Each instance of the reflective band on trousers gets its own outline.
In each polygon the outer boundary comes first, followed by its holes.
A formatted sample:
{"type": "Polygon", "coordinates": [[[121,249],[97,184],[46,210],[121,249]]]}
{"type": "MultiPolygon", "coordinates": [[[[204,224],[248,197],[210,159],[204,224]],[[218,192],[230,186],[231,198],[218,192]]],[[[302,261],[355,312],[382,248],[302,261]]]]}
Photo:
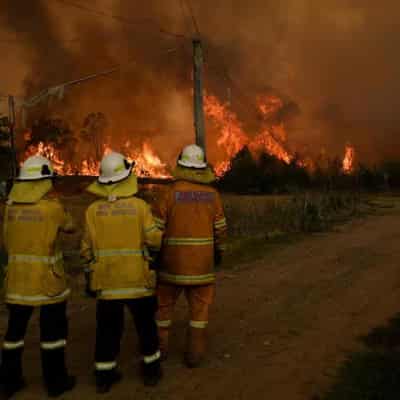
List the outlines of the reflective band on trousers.
{"type": "Polygon", "coordinates": [[[116,361],[113,361],[109,362],[96,362],[95,365],[95,369],[99,371],[108,371],[113,369],[117,367],[117,363],[116,361]]]}
{"type": "Polygon", "coordinates": [[[193,328],[203,329],[207,327],[208,323],[208,321],[195,321],[191,320],[189,323],[189,326],[193,328]]]}
{"type": "Polygon", "coordinates": [[[40,345],[43,350],[53,350],[65,347],[67,343],[65,339],[63,339],[59,340],[50,342],[41,342],[41,344],[40,345]]]}
{"type": "Polygon", "coordinates": [[[154,354],[149,356],[145,356],[143,357],[144,363],[149,364],[156,361],[160,359],[161,355],[160,351],[158,351],[154,354]]]}
{"type": "Polygon", "coordinates": [[[19,340],[21,341],[13,342],[5,341],[3,344],[3,349],[8,350],[15,350],[24,347],[24,340],[19,340]]]}
{"type": "Polygon", "coordinates": [[[208,238],[171,238],[173,237],[165,239],[164,243],[168,245],[196,246],[208,245],[212,245],[214,243],[214,239],[212,237],[208,238]]]}
{"type": "Polygon", "coordinates": [[[167,328],[171,326],[172,325],[172,321],[170,320],[156,320],[156,323],[158,327],[163,328],[167,328]]]}
{"type": "Polygon", "coordinates": [[[64,292],[57,296],[53,296],[53,297],[41,295],[33,296],[27,296],[15,294],[7,294],[6,296],[6,300],[13,301],[20,301],[35,302],[46,301],[50,300],[51,301],[59,299],[62,299],[66,297],[70,294],[70,289],[66,289],[64,292]]]}
{"type": "Polygon", "coordinates": [[[215,281],[215,274],[211,273],[212,274],[196,275],[181,275],[171,274],[164,272],[160,272],[158,277],[162,280],[170,282],[185,284],[185,283],[190,284],[198,284],[211,282],[215,281]]]}
{"type": "Polygon", "coordinates": [[[13,262],[38,263],[53,264],[62,259],[63,257],[62,253],[60,253],[54,256],[41,256],[29,254],[13,254],[9,255],[8,259],[8,263],[13,262]]]}
{"type": "Polygon", "coordinates": [[[124,288],[120,289],[105,289],[101,290],[101,296],[106,295],[104,296],[111,295],[148,295],[153,293],[154,291],[153,289],[141,288],[124,288]]]}
{"type": "Polygon", "coordinates": [[[97,257],[102,257],[123,256],[128,256],[132,255],[141,256],[143,255],[143,250],[135,249],[103,249],[97,251],[96,254],[97,257]]]}

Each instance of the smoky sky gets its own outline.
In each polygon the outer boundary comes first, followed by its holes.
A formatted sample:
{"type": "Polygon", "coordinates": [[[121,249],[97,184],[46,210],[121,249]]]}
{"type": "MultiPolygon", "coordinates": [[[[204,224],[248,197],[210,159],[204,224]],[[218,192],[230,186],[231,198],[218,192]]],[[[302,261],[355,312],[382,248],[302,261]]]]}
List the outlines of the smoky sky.
{"type": "MultiPolygon", "coordinates": [[[[224,101],[228,101],[228,87],[232,107],[252,135],[256,134],[257,124],[255,102],[256,96],[271,88],[296,104],[300,111],[295,119],[288,122],[289,145],[315,153],[324,148],[340,155],[346,142],[354,143],[365,160],[377,161],[384,157],[399,156],[400,84],[400,53],[396,50],[400,37],[400,3],[393,0],[370,2],[358,0],[281,0],[241,0],[192,0],[193,9],[204,44],[206,89],[224,101]]],[[[56,0],[0,0],[0,52],[10,55],[1,61],[0,72],[6,81],[0,90],[31,95],[44,88],[120,64],[126,65],[118,74],[84,84],[69,91],[65,100],[51,111],[78,122],[91,111],[104,111],[110,119],[110,136],[121,135],[138,142],[149,136],[161,154],[170,157],[183,145],[193,140],[191,88],[191,41],[164,32],[177,33],[190,37],[195,33],[192,22],[184,0],[149,0],[145,2],[128,0],[73,0],[64,2],[56,0]],[[133,23],[126,23],[65,4],[72,3],[124,18],[133,23]]],[[[214,146],[214,140],[210,137],[209,146],[214,146]]]]}

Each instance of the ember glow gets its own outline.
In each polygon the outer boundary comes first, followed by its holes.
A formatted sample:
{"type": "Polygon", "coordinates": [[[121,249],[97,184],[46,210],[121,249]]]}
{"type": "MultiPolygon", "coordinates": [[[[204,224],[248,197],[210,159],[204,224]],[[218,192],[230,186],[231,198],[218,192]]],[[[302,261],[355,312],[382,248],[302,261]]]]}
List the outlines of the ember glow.
{"type": "Polygon", "coordinates": [[[227,104],[223,104],[214,96],[208,94],[205,98],[205,114],[213,121],[220,133],[217,144],[225,154],[224,159],[218,161],[215,168],[217,176],[223,176],[230,167],[230,160],[242,149],[247,146],[254,156],[257,157],[262,153],[266,153],[275,157],[289,164],[292,161],[293,157],[285,147],[287,139],[284,122],[271,122],[270,119],[276,115],[283,106],[282,100],[275,96],[267,96],[259,98],[258,108],[263,120],[261,131],[252,138],[245,132],[243,127],[237,116],[229,109],[227,104]]]}
{"type": "Polygon", "coordinates": [[[135,153],[129,153],[128,149],[129,147],[129,143],[125,143],[126,153],[130,161],[135,161],[135,171],[138,176],[145,177],[170,178],[170,174],[168,173],[168,169],[166,164],[162,162],[155,152],[153,148],[145,141],[142,146],[142,150],[135,153]]]}
{"type": "Polygon", "coordinates": [[[230,168],[230,160],[244,147],[249,144],[249,139],[236,115],[230,110],[226,104],[222,104],[214,95],[206,95],[204,99],[204,107],[205,115],[213,121],[219,132],[219,136],[217,140],[217,144],[225,153],[222,159],[218,160],[215,167],[216,176],[223,176],[230,168]]]}
{"type": "MultiPolygon", "coordinates": [[[[205,116],[212,125],[212,132],[218,151],[214,162],[216,175],[221,178],[230,170],[232,160],[246,145],[256,161],[263,153],[277,158],[288,165],[295,159],[295,155],[289,150],[287,130],[281,112],[285,106],[284,101],[275,95],[263,95],[257,97],[256,106],[260,121],[258,131],[250,133],[246,131],[244,125],[234,111],[230,108],[228,103],[223,103],[215,96],[211,94],[204,94],[204,106],[205,116]]],[[[156,151],[148,141],[144,141],[139,148],[135,146],[128,140],[115,147],[111,145],[111,139],[106,137],[105,143],[96,151],[85,153],[84,158],[73,161],[64,161],[63,152],[51,144],[39,143],[28,147],[25,153],[26,158],[37,153],[51,159],[58,174],[63,175],[84,175],[93,176],[98,174],[101,154],[105,155],[114,150],[122,153],[131,161],[135,161],[135,173],[141,177],[170,178],[169,167],[158,155],[156,151]]],[[[347,144],[342,165],[343,173],[350,174],[354,169],[355,148],[347,144]]],[[[312,173],[315,168],[315,164],[311,157],[305,154],[300,159],[296,159],[297,165],[306,169],[312,173]]],[[[32,139],[32,135],[29,131],[24,134],[24,139],[29,143],[32,139]]]]}
{"type": "MultiPolygon", "coordinates": [[[[54,166],[55,171],[60,175],[79,175],[94,176],[98,174],[99,168],[99,160],[84,160],[79,164],[74,164],[62,161],[59,152],[50,144],[46,144],[39,142],[37,146],[33,145],[29,146],[25,154],[26,158],[33,155],[41,155],[51,160],[54,166]]],[[[130,147],[130,142],[125,142],[122,152],[131,162],[135,160],[135,171],[138,176],[142,177],[165,178],[170,178],[167,165],[162,162],[149,143],[144,142],[140,151],[132,151],[130,147]]],[[[105,155],[113,150],[106,144],[103,154],[105,155]]]]}
{"type": "Polygon", "coordinates": [[[350,174],[354,172],[355,164],[355,149],[352,145],[347,144],[345,148],[345,154],[342,165],[343,172],[346,174],[350,174]]]}

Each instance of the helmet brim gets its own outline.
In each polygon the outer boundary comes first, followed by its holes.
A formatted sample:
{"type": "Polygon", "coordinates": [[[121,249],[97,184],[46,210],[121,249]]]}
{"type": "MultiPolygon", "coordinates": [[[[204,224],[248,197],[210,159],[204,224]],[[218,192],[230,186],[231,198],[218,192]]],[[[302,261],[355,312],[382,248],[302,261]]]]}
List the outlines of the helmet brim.
{"type": "Polygon", "coordinates": [[[39,181],[49,179],[53,179],[57,176],[54,174],[51,175],[35,177],[28,177],[20,176],[15,179],[18,182],[28,182],[39,181]]]}
{"type": "Polygon", "coordinates": [[[111,178],[100,175],[98,178],[98,182],[101,184],[111,184],[120,182],[126,179],[131,175],[133,168],[134,165],[132,164],[129,169],[128,169],[117,175],[111,178]]]}
{"type": "Polygon", "coordinates": [[[188,162],[183,160],[178,160],[177,164],[183,167],[199,169],[203,169],[207,168],[207,163],[203,162],[195,163],[188,162]]]}

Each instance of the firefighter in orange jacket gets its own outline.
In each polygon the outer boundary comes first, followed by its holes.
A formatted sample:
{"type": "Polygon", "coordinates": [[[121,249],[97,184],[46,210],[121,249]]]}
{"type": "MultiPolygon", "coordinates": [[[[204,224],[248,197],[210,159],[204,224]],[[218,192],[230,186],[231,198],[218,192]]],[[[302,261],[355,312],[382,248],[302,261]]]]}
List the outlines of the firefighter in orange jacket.
{"type": "Polygon", "coordinates": [[[201,148],[195,145],[190,145],[183,150],[178,160],[178,164],[174,172],[176,180],[166,192],[159,203],[154,206],[155,221],[164,232],[163,244],[160,259],[160,270],[158,276],[159,282],[157,290],[159,305],[157,317],[161,351],[164,359],[168,352],[168,339],[170,327],[172,323],[173,308],[180,294],[184,290],[190,311],[190,318],[185,355],[186,366],[193,368],[199,366],[204,357],[206,346],[206,328],[208,323],[209,307],[213,302],[215,287],[215,278],[214,265],[220,263],[225,248],[226,228],[226,222],[220,195],[210,184],[215,180],[214,174],[205,161],[204,153],[201,148]]]}
{"type": "Polygon", "coordinates": [[[143,358],[142,365],[142,372],[145,385],[156,385],[161,377],[160,355],[155,316],[157,308],[157,300],[155,294],[155,272],[149,268],[148,251],[156,251],[160,249],[162,233],[156,226],[149,206],[142,200],[134,196],[138,190],[136,177],[132,171],[133,166],[121,154],[113,152],[102,159],[99,180],[88,187],[88,191],[99,197],[86,211],[86,227],[81,250],[81,254],[88,265],[89,285],[88,291],[97,297],[97,315],[95,369],[97,389],[99,393],[108,392],[113,384],[122,378],[117,366],[117,357],[119,353],[124,321],[124,305],[128,308],[133,317],[139,338],[139,342],[143,358]]]}
{"type": "Polygon", "coordinates": [[[4,217],[4,246],[8,256],[4,285],[6,302],[9,312],[8,327],[3,344],[0,373],[1,383],[7,399],[25,386],[22,371],[22,356],[27,326],[35,307],[40,307],[40,341],[43,377],[49,396],[56,397],[73,388],[75,384],[75,378],[68,375],[65,363],[65,351],[68,326],[66,314],[66,303],[69,293],[64,272],[62,254],[58,247],[58,235],[60,231],[73,232],[74,228],[71,217],[65,213],[61,203],[50,194],[52,188],[53,168],[49,160],[40,156],[34,156],[27,159],[22,166],[17,182],[15,182],[9,195],[4,217]]]}

